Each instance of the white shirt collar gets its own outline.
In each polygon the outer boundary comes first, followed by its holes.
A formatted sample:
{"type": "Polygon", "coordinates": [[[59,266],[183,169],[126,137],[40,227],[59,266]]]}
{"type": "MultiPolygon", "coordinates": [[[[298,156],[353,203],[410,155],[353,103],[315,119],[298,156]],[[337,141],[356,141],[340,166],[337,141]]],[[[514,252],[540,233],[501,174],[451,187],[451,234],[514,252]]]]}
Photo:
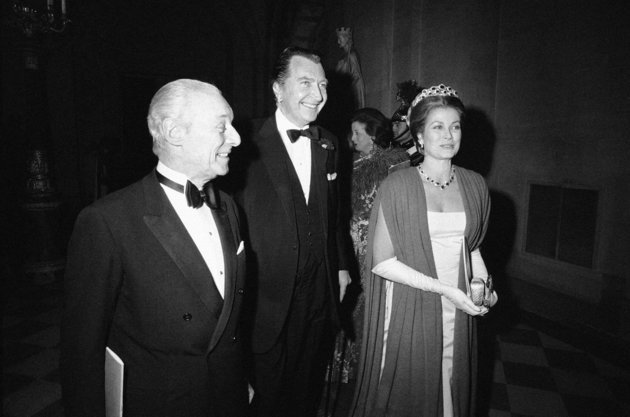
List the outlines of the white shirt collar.
{"type": "Polygon", "coordinates": [[[156,169],[157,171],[169,179],[183,186],[187,184],[188,179],[186,175],[172,169],[165,165],[162,161],[158,161],[156,169]]]}
{"type": "Polygon", "coordinates": [[[308,129],[309,123],[301,127],[296,125],[289,120],[282,112],[278,107],[275,113],[276,122],[278,130],[282,135],[287,137],[286,131],[290,129],[296,129],[301,130],[308,129]]]}

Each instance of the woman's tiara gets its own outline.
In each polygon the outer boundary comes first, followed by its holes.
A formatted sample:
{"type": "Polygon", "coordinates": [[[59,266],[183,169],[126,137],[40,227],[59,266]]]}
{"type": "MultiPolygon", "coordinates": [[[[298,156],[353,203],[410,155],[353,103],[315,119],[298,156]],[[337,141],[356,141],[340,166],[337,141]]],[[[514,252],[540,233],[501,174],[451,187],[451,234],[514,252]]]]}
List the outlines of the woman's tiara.
{"type": "Polygon", "coordinates": [[[427,97],[434,96],[450,96],[458,98],[457,92],[453,88],[449,86],[445,86],[443,83],[439,85],[430,87],[421,91],[414,99],[411,104],[410,109],[414,107],[423,99],[427,97]]]}

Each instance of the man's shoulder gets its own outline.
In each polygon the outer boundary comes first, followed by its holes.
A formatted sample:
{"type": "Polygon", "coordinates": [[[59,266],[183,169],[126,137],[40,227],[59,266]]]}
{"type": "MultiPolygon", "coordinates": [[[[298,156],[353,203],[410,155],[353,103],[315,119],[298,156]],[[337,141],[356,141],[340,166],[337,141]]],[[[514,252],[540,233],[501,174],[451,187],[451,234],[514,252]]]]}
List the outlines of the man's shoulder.
{"type": "Polygon", "coordinates": [[[107,211],[119,209],[127,209],[137,201],[141,201],[144,195],[145,186],[149,176],[147,176],[129,185],[104,196],[95,201],[86,208],[107,211]]]}
{"type": "Polygon", "coordinates": [[[254,132],[254,140],[258,140],[262,137],[268,137],[268,136],[278,132],[276,121],[274,115],[265,118],[257,119],[253,122],[254,132]]]}
{"type": "Polygon", "coordinates": [[[273,116],[263,119],[257,119],[252,122],[250,140],[242,144],[239,151],[245,159],[256,160],[270,152],[269,148],[273,148],[276,140],[281,141],[281,138],[276,124],[275,117],[273,116]]]}
{"type": "Polygon", "coordinates": [[[317,125],[318,128],[320,132],[320,137],[328,139],[334,142],[334,143],[338,143],[338,139],[335,134],[334,134],[330,131],[324,127],[320,125],[317,125]]]}

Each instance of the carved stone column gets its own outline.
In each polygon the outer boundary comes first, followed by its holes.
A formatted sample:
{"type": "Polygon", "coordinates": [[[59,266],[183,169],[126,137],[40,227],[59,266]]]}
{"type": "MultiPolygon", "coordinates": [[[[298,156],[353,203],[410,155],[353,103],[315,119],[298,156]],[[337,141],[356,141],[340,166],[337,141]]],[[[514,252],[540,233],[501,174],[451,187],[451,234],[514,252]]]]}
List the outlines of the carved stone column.
{"type": "Polygon", "coordinates": [[[47,151],[43,149],[33,149],[28,157],[26,166],[27,174],[25,199],[22,205],[25,215],[24,242],[25,240],[24,271],[37,283],[44,283],[54,280],[56,272],[61,270],[65,267],[64,249],[61,243],[62,232],[61,227],[62,221],[61,200],[53,185],[50,171],[47,151]]]}
{"type": "Polygon", "coordinates": [[[44,283],[53,280],[56,272],[65,267],[65,245],[62,238],[62,220],[61,199],[54,186],[51,164],[51,152],[54,148],[51,140],[50,121],[45,68],[52,39],[64,30],[67,24],[65,0],[56,1],[14,0],[3,4],[2,32],[4,37],[3,43],[9,50],[4,56],[11,57],[12,67],[5,70],[9,77],[10,88],[3,93],[12,105],[7,109],[15,126],[11,136],[13,153],[9,157],[20,162],[6,164],[12,167],[12,176],[22,182],[22,189],[11,190],[14,195],[10,196],[16,210],[21,211],[21,223],[11,228],[17,236],[12,236],[14,244],[11,251],[21,261],[24,273],[36,283],[44,283]]]}

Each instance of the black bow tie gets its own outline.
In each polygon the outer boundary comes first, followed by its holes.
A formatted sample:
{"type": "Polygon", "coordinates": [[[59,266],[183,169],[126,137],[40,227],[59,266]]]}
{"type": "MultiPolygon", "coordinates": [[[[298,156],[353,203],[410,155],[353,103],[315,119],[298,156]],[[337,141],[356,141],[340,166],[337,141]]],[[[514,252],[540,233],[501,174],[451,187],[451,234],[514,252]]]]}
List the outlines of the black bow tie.
{"type": "Polygon", "coordinates": [[[185,194],[188,206],[195,208],[200,208],[205,202],[211,209],[215,210],[220,209],[220,199],[217,190],[216,190],[212,181],[207,182],[204,186],[202,190],[200,190],[192,183],[188,180],[185,187],[167,178],[158,172],[156,170],[156,174],[159,182],[174,190],[185,194]]]}
{"type": "Polygon", "coordinates": [[[294,129],[290,129],[286,131],[290,140],[293,143],[297,141],[299,137],[303,136],[315,141],[319,141],[320,137],[319,136],[319,130],[314,126],[304,130],[294,129]]]}

